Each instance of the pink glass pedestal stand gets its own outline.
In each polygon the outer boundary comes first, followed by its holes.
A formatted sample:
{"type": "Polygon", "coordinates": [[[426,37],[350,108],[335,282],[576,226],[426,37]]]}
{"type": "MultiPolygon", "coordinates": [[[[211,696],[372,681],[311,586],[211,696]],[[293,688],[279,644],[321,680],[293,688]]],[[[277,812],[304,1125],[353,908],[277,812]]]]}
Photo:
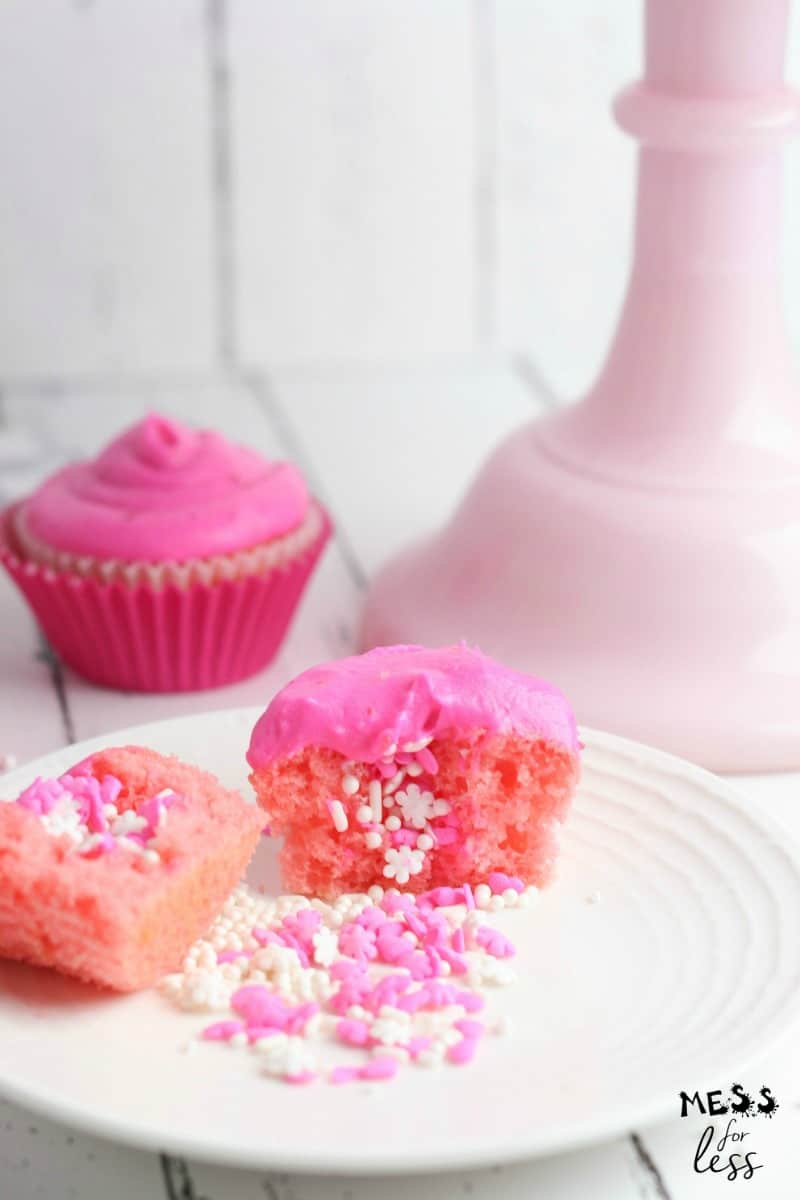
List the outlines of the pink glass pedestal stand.
{"type": "Polygon", "coordinates": [[[622,94],[615,107],[619,123],[641,142],[634,262],[619,327],[600,378],[582,402],[518,431],[488,460],[447,527],[384,567],[368,595],[363,643],[418,641],[439,644],[465,637],[501,659],[557,681],[572,698],[581,721],[657,744],[720,770],[757,770],[800,767],[800,404],[780,306],[779,265],[782,143],[798,126],[798,97],[783,86],[787,0],[647,0],[645,79],[622,94]]]}

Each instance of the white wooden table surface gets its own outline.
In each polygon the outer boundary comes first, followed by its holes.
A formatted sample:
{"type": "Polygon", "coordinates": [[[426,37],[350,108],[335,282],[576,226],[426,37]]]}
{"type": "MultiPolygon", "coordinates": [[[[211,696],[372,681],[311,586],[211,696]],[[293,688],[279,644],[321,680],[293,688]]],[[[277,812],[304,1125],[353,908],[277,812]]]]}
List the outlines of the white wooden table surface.
{"type": "MultiPolygon", "coordinates": [[[[341,655],[353,648],[365,580],[388,552],[445,516],[490,444],[553,401],[524,364],[497,359],[474,359],[403,367],[282,370],[269,376],[156,382],[99,381],[89,386],[10,391],[0,395],[0,501],[23,492],[61,461],[95,449],[114,432],[151,407],[214,426],[267,452],[294,457],[333,512],[338,532],[306,596],[290,636],[273,668],[255,679],[217,693],[170,697],[144,697],[97,690],[62,668],[48,652],[19,596],[4,576],[0,581],[0,750],[23,761],[64,744],[140,722],[216,707],[264,703],[290,675],[318,660],[341,655]]],[[[674,1120],[657,1128],[632,1131],[612,1143],[546,1160],[484,1171],[390,1180],[317,1178],[239,1172],[121,1147],[63,1128],[0,1100],[0,1200],[106,1200],[280,1200],[398,1200],[412,1192],[422,1200],[470,1196],[478,1200],[518,1200],[535,1195],[552,1200],[684,1200],[730,1194],[730,1181],[693,1171],[693,1152],[705,1122],[700,1117],[679,1121],[677,1096],[674,1120]]],[[[800,1131],[800,1034],[742,1076],[744,1087],[770,1086],[781,1103],[774,1120],[749,1123],[763,1169],[749,1182],[736,1181],[734,1193],[784,1200],[800,1196],[795,1150],[800,1131]]],[[[794,810],[799,776],[740,781],[779,818],[800,831],[794,810]]],[[[727,1091],[733,1079],[708,1082],[727,1091]]]]}

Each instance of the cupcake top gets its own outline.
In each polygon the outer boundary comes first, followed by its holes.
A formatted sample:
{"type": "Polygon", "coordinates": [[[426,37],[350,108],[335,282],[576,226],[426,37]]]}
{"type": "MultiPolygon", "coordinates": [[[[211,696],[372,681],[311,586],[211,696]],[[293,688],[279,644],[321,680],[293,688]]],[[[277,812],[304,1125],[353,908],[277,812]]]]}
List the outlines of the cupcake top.
{"type": "Polygon", "coordinates": [[[152,413],[111,442],[96,458],[73,464],[57,472],[22,504],[21,515],[27,533],[47,546],[76,555],[136,562],[184,561],[245,550],[291,531],[301,523],[310,504],[307,489],[298,471],[289,463],[268,461],[253,450],[233,444],[214,431],[194,429],[152,413]]]}
{"type": "Polygon", "coordinates": [[[253,729],[247,759],[254,769],[313,745],[328,748],[355,762],[376,762],[394,746],[436,736],[453,736],[469,729],[537,736],[563,744],[575,752],[579,746],[574,716],[562,693],[549,683],[505,667],[463,643],[437,650],[409,644],[377,648],[367,653],[311,668],[292,681],[276,695],[253,729]]]}

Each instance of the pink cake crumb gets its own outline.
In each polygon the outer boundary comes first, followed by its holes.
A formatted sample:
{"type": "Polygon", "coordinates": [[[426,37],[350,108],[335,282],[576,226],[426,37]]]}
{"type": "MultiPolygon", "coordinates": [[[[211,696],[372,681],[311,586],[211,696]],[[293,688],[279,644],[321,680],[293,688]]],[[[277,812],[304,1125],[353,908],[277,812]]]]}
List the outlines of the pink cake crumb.
{"type": "Polygon", "coordinates": [[[23,794],[24,803],[0,802],[0,956],[49,967],[121,992],[145,988],[179,965],[188,946],[205,931],[245,869],[263,828],[263,814],[204,771],[144,748],[131,746],[100,751],[67,773],[60,786],[76,789],[81,776],[88,780],[83,812],[90,835],[79,849],[74,838],[43,821],[48,786],[59,786],[57,781],[45,781],[23,794]],[[93,780],[104,786],[111,779],[116,812],[140,818],[126,835],[115,837],[106,829],[93,780]],[[158,797],[167,792],[171,804],[158,797]]]}

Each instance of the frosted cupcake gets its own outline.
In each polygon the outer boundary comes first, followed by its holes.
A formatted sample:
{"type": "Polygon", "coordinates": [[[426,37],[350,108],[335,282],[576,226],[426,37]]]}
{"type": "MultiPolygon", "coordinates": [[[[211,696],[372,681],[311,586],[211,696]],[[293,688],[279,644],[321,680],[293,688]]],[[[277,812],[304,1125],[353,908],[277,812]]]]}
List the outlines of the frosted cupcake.
{"type": "Polygon", "coordinates": [[[0,521],[0,558],[28,601],[53,647],[80,674],[101,685],[143,691],[183,691],[222,686],[259,671],[274,657],[331,528],[325,511],[309,494],[300,473],[289,463],[268,461],[252,450],[229,442],[216,432],[191,429],[160,416],[150,415],[117,438],[94,459],[70,465],[49,478],[36,492],[4,512],[0,521]]]}
{"type": "Polygon", "coordinates": [[[273,699],[254,727],[247,756],[253,784],[273,835],[284,837],[281,859],[284,883],[291,891],[326,897],[388,885],[419,893],[467,884],[494,892],[546,884],[554,873],[560,834],[579,775],[579,742],[573,714],[564,696],[548,682],[511,670],[463,644],[437,649],[404,645],[385,647],[309,669],[285,686],[273,699]]]}

